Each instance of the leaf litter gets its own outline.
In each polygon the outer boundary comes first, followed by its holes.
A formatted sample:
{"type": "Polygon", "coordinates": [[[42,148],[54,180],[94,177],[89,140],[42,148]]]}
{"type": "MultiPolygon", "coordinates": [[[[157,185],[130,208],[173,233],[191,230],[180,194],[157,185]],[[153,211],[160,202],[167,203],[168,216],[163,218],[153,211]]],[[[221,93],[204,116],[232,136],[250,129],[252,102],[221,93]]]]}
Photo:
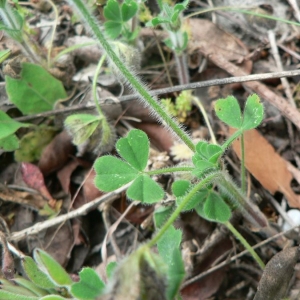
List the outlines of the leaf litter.
{"type": "MultiPolygon", "coordinates": [[[[22,155],[23,185],[14,175],[6,171],[14,159],[5,150],[1,155],[1,181],[2,185],[0,196],[2,203],[1,220],[11,232],[22,230],[44,220],[80,207],[103,195],[94,186],[94,172],[88,172],[97,155],[82,151],[80,158],[67,132],[59,128],[60,132],[41,150],[30,161],[39,165],[25,164],[22,155]],[[22,190],[26,182],[28,190],[22,190]],[[50,207],[45,206],[47,200],[50,207]]],[[[288,208],[300,208],[299,195],[293,190],[291,165],[298,167],[299,121],[299,111],[286,103],[279,81],[275,79],[272,84],[256,82],[230,85],[225,89],[218,87],[214,90],[205,88],[198,91],[219,142],[226,137],[226,128],[215,119],[211,109],[212,101],[225,97],[224,92],[233,94],[240,99],[246,99],[249,90],[258,94],[278,108],[278,112],[296,125],[292,127],[293,135],[283,126],[282,132],[271,131],[276,126],[274,116],[265,115],[266,119],[270,118],[264,131],[269,130],[276,140],[277,133],[285,137],[287,144],[280,154],[256,129],[245,133],[246,168],[257,182],[249,182],[249,193],[262,195],[260,206],[275,231],[253,232],[237,219],[236,225],[253,245],[264,239],[281,232],[280,223],[282,216],[263,196],[262,188],[271,193],[279,203],[286,201],[288,208]],[[283,158],[287,151],[294,153],[288,160],[283,158]],[[288,133],[294,140],[287,139],[288,133]]],[[[182,288],[183,299],[245,299],[248,294],[250,299],[275,299],[289,294],[292,285],[297,286],[299,275],[297,269],[298,247],[285,249],[281,244],[271,243],[261,247],[260,254],[268,264],[264,272],[251,268],[252,262],[248,256],[242,258],[235,264],[230,264],[182,288]],[[280,291],[272,283],[275,279],[282,283],[280,291]],[[271,291],[274,298],[268,298],[263,290],[271,291]],[[280,270],[275,269],[280,263],[287,267],[280,270]],[[245,266],[249,274],[244,273],[245,266]]],[[[206,19],[189,19],[188,23],[191,29],[191,38],[188,45],[189,61],[197,56],[197,63],[190,64],[191,82],[198,78],[204,80],[249,74],[268,58],[267,68],[272,69],[272,55],[263,43],[249,43],[249,39],[265,38],[263,34],[253,30],[253,35],[242,26],[245,38],[221,23],[215,25],[206,15],[206,19]]],[[[122,193],[115,203],[98,209],[43,231],[17,244],[18,248],[28,255],[36,247],[42,247],[72,273],[78,273],[82,267],[88,265],[98,267],[103,263],[99,254],[104,235],[130,204],[122,193]],[[105,212],[109,217],[105,222],[105,212]]],[[[195,212],[190,211],[183,214],[175,223],[175,228],[181,228],[184,236],[184,260],[187,271],[187,280],[207,271],[221,260],[225,260],[244,249],[239,243],[230,239],[230,235],[220,227],[200,218],[195,212]]],[[[176,153],[176,161],[188,161],[188,154],[181,159],[180,154],[170,149],[175,142],[171,134],[161,126],[157,124],[146,108],[134,101],[121,102],[122,112],[117,115],[108,114],[120,137],[125,136],[128,127],[139,128],[145,131],[150,138],[152,155],[146,167],[173,165],[172,153],[176,153]],[[129,119],[130,123],[123,121],[123,115],[129,119]]],[[[108,256],[115,259],[116,245],[124,255],[130,253],[152,233],[153,219],[153,208],[139,206],[130,210],[128,218],[119,224],[108,244],[108,256]]],[[[152,66],[150,62],[162,62],[155,45],[155,38],[161,41],[165,34],[159,28],[155,31],[143,28],[140,33],[141,41],[148,46],[143,53],[143,65],[140,72],[153,89],[169,86],[163,66],[152,66]]],[[[20,98],[10,97],[21,112],[31,114],[54,108],[56,100],[67,100],[61,102],[63,109],[73,105],[61,87],[47,101],[48,92],[43,85],[37,87],[33,85],[34,95],[39,87],[43,96],[38,99],[30,93],[21,97],[33,97],[37,104],[27,107],[22,105],[20,98]]],[[[58,5],[61,15],[59,30],[67,23],[72,30],[65,31],[65,36],[56,37],[57,53],[59,46],[77,45],[90,40],[83,28],[80,34],[73,34],[80,30],[80,24],[71,22],[70,8],[58,5]]],[[[98,61],[102,53],[95,45],[75,50],[68,58],[77,72],[98,61]]],[[[293,52],[299,51],[296,41],[292,38],[281,42],[292,51],[281,53],[287,68],[294,68],[298,61],[293,52]]],[[[192,134],[205,124],[199,111],[194,106],[187,116],[186,125],[192,134]]],[[[72,74],[63,63],[58,63],[51,73],[65,83],[66,88],[72,85],[72,74]]],[[[234,169],[239,162],[228,149],[228,159],[233,163],[230,171],[237,182],[240,174],[234,169]]],[[[174,176],[158,176],[157,180],[169,192],[174,176]]],[[[8,130],[18,132],[18,139],[26,134],[18,123],[12,123],[8,130]]],[[[9,79],[8,95],[17,85],[22,86],[22,79],[9,79]]],[[[287,237],[282,238],[286,245],[297,245],[300,240],[287,237]]],[[[90,84],[86,81],[80,81],[77,76],[81,91],[90,84]]],[[[242,22],[250,22],[249,29],[257,19],[244,18],[242,22]]],[[[235,143],[232,150],[241,157],[239,146],[235,143]]],[[[31,68],[31,64],[23,63],[23,72],[31,68]]],[[[44,77],[44,71],[38,69],[35,73],[44,77]]],[[[276,16],[278,2],[274,1],[273,5],[276,16]]],[[[296,83],[290,81],[290,87],[296,90],[296,83]]],[[[120,96],[112,89],[110,93],[114,97],[120,96]]],[[[6,111],[5,104],[1,104],[1,110],[6,111]]],[[[207,132],[201,138],[209,139],[207,132]]],[[[191,7],[198,8],[195,0],[191,7]]],[[[300,35],[295,31],[289,34],[300,35]]]]}

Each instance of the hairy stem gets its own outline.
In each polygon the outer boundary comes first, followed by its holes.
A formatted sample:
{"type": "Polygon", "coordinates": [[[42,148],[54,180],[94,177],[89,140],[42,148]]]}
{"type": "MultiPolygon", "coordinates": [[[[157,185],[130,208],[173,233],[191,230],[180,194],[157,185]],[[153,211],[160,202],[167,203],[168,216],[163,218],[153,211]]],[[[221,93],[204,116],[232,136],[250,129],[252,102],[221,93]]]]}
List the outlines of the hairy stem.
{"type": "Polygon", "coordinates": [[[222,175],[216,178],[215,182],[218,187],[223,193],[227,195],[229,200],[233,206],[236,206],[239,211],[243,214],[246,220],[256,227],[259,228],[267,226],[268,222],[262,212],[258,209],[256,205],[250,202],[250,201],[241,191],[234,183],[230,177],[226,174],[222,172],[222,175]]]}
{"type": "Polygon", "coordinates": [[[89,26],[101,45],[104,50],[111,61],[116,67],[120,72],[123,77],[133,89],[140,95],[140,99],[146,102],[150,107],[156,114],[156,115],[162,119],[163,124],[172,130],[192,151],[195,151],[195,147],[192,141],[186,132],[183,131],[175,120],[170,117],[163,109],[156,99],[151,96],[149,92],[144,86],[141,82],[129,69],[121,60],[116,54],[111,47],[110,43],[104,35],[98,23],[95,18],[90,12],[87,7],[86,3],[81,0],[70,0],[77,8],[82,15],[84,19],[89,26]]]}
{"type": "Polygon", "coordinates": [[[98,113],[101,117],[105,118],[104,114],[103,113],[98,100],[97,87],[97,80],[101,70],[103,64],[106,58],[106,55],[102,55],[101,59],[99,61],[93,78],[92,87],[92,92],[95,105],[96,109],[97,109],[98,113]]]}
{"type": "Polygon", "coordinates": [[[147,244],[150,247],[154,246],[164,234],[173,223],[176,220],[183,209],[196,193],[205,186],[209,184],[216,176],[218,177],[219,172],[215,173],[213,173],[209,175],[200,182],[194,186],[190,192],[188,193],[180,204],[174,211],[164,225],[160,228],[156,234],[147,244]]]}

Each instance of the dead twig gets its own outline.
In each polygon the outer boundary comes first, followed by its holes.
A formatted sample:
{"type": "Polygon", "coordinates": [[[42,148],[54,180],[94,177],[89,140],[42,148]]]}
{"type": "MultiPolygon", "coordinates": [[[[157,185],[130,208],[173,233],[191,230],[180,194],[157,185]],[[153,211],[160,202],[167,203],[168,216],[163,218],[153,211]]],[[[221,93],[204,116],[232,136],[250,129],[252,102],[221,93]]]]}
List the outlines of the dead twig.
{"type": "MultiPolygon", "coordinates": [[[[189,90],[206,87],[219,85],[223,85],[235,83],[241,83],[253,81],[259,81],[269,79],[287,77],[300,76],[300,70],[292,70],[294,71],[289,71],[270,73],[257,74],[247,75],[243,72],[238,75],[236,73],[235,77],[231,77],[220,79],[209,80],[200,82],[191,83],[183,85],[179,85],[172,87],[157,89],[150,92],[152,96],[177,92],[180,92],[184,90],[189,90]]],[[[82,105],[76,105],[69,107],[64,108],[27,116],[20,117],[15,119],[20,122],[24,122],[32,120],[41,117],[49,117],[55,115],[59,115],[82,110],[91,110],[95,109],[95,105],[91,104],[87,105],[86,104],[82,105]]],[[[138,98],[137,94],[132,94],[134,95],[129,95],[120,97],[119,99],[121,102],[134,100],[138,98]]],[[[105,98],[99,99],[100,103],[106,100],[105,98]]],[[[231,64],[238,69],[235,65],[231,64]]],[[[206,54],[209,56],[209,53],[206,54]]],[[[230,74],[229,70],[227,70],[230,74]]],[[[300,118],[299,121],[300,124],[300,118]]]]}
{"type": "Polygon", "coordinates": [[[28,236],[36,234],[50,227],[57,225],[70,219],[78,217],[87,214],[91,210],[97,207],[101,204],[108,202],[113,201],[118,198],[120,193],[124,191],[128,188],[129,184],[128,184],[114,191],[103,196],[99,197],[92,201],[84,205],[77,209],[65,214],[43,222],[39,222],[32,226],[23,230],[16,232],[12,233],[8,240],[11,241],[20,241],[28,236]]]}

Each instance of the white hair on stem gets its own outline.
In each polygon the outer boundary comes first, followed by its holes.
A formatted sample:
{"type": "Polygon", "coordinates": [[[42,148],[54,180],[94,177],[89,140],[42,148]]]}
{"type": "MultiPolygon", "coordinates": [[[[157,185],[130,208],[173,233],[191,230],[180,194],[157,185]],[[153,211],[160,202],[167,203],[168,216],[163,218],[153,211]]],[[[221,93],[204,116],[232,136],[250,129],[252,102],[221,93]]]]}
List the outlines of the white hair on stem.
{"type": "Polygon", "coordinates": [[[134,68],[125,64],[120,59],[112,49],[108,38],[104,34],[105,31],[100,29],[101,25],[92,14],[85,4],[80,0],[69,0],[70,3],[75,5],[89,26],[93,34],[99,42],[106,53],[111,64],[115,65],[121,77],[124,78],[124,82],[131,90],[136,91],[139,95],[139,99],[143,102],[145,106],[150,108],[151,114],[177,138],[183,141],[190,148],[194,151],[195,147],[188,133],[184,129],[176,120],[175,118],[169,116],[159,102],[158,102],[156,96],[155,98],[151,96],[145,83],[139,79],[134,68]]]}

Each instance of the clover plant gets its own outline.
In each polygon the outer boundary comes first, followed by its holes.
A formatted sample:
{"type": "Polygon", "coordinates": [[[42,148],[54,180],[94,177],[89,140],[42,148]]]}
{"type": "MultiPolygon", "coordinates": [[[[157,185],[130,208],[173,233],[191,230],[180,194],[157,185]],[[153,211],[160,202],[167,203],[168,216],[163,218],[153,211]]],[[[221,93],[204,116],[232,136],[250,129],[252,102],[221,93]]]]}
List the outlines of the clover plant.
{"type": "Polygon", "coordinates": [[[103,14],[106,20],[104,24],[105,29],[109,37],[113,39],[117,38],[121,35],[125,40],[129,42],[135,40],[139,32],[139,28],[132,29],[133,26],[130,26],[129,21],[134,17],[135,17],[138,11],[139,7],[138,1],[132,0],[124,0],[122,4],[115,0],[108,0],[104,8],[103,14]]]}
{"type": "MultiPolygon", "coordinates": [[[[236,129],[235,133],[222,145],[212,144],[204,140],[194,144],[189,135],[164,108],[157,99],[151,96],[148,89],[132,70],[112,48],[112,44],[87,6],[82,0],[69,0],[79,11],[105,53],[99,62],[93,84],[94,101],[98,112],[97,116],[82,114],[73,115],[66,119],[65,126],[72,134],[75,144],[80,144],[90,137],[97,128],[103,130],[104,138],[100,143],[106,142],[110,137],[111,129],[99,105],[96,93],[96,77],[105,58],[118,70],[120,78],[127,84],[152,111],[161,123],[194,152],[190,165],[186,166],[179,165],[157,170],[147,170],[149,156],[150,144],[147,136],[143,131],[134,129],[116,142],[116,150],[119,157],[107,155],[99,158],[95,161],[94,168],[96,173],[95,184],[101,191],[111,192],[129,183],[126,194],[129,199],[137,200],[144,204],[154,204],[164,199],[165,191],[152,177],[156,175],[172,173],[188,173],[193,180],[181,179],[174,181],[171,188],[174,199],[173,205],[167,207],[161,206],[154,213],[155,232],[152,238],[116,266],[110,266],[107,273],[111,275],[111,282],[106,286],[93,269],[85,268],[79,273],[80,281],[75,283],[59,264],[46,253],[38,249],[34,253],[34,259],[24,258],[22,264],[28,280],[15,279],[19,289],[14,290],[11,282],[3,280],[0,292],[0,299],[63,299],[67,298],[84,299],[94,299],[105,294],[110,294],[117,299],[126,293],[138,293],[131,297],[145,299],[150,288],[157,287],[156,292],[160,295],[160,299],[179,299],[180,285],[186,275],[180,249],[183,233],[172,225],[180,214],[190,210],[195,210],[199,216],[213,222],[224,224],[243,244],[262,268],[264,264],[247,242],[232,225],[230,221],[233,211],[239,210],[252,225],[259,227],[267,225],[265,217],[249,200],[245,194],[244,170],[242,174],[242,190],[235,184],[224,168],[222,157],[227,149],[236,138],[243,137],[243,132],[257,127],[263,119],[264,110],[259,98],[256,94],[249,96],[242,112],[236,99],[232,96],[216,101],[215,108],[217,116],[228,125],[236,129]],[[157,246],[159,256],[151,251],[152,246],[157,246]],[[132,284],[138,288],[131,291],[132,284]]],[[[182,31],[181,22],[179,17],[190,1],[186,0],[172,7],[158,0],[161,13],[150,22],[150,26],[162,25],[170,34],[170,39],[166,42],[175,52],[178,57],[182,56],[187,44],[187,34],[182,31]]],[[[104,10],[104,14],[107,20],[104,26],[109,36],[116,39],[120,34],[126,36],[128,40],[135,38],[136,33],[129,31],[127,24],[137,13],[138,7],[136,1],[126,0],[120,4],[115,0],[109,0],[104,10]]],[[[14,140],[6,141],[7,137],[13,139],[15,131],[25,125],[12,120],[3,112],[0,116],[1,134],[0,141],[13,144],[14,140]]],[[[43,98],[44,104],[43,111],[51,108],[53,104],[66,94],[62,87],[59,96],[50,99],[43,98]]],[[[22,86],[22,75],[19,82],[7,77],[8,92],[11,86],[22,86]]],[[[23,73],[29,68],[36,68],[26,62],[23,66],[23,73]]],[[[14,101],[26,113],[33,113],[29,109],[14,101]]],[[[0,9],[7,9],[3,0],[0,4],[0,9]]]]}

